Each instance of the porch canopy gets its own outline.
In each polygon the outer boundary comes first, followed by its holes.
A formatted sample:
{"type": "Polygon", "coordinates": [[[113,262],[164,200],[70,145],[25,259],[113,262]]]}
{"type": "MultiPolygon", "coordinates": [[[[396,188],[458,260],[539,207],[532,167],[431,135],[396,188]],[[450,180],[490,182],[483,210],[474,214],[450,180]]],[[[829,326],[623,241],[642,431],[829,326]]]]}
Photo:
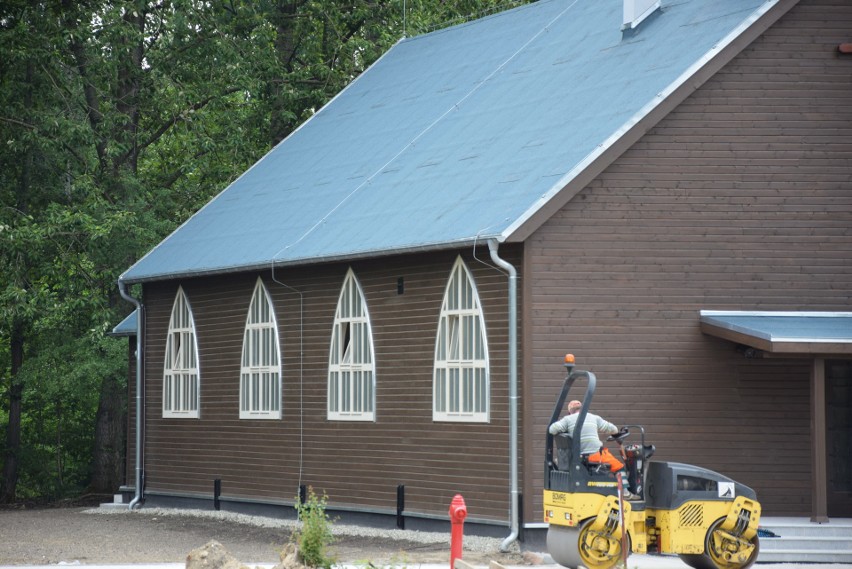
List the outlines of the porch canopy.
{"type": "Polygon", "coordinates": [[[138,311],[136,309],[114,327],[110,333],[110,335],[118,337],[129,336],[135,336],[137,333],[138,311]]]}
{"type": "Polygon", "coordinates": [[[852,354],[852,312],[739,311],[700,310],[700,328],[703,333],[728,340],[772,354],[780,354],[847,355],[852,354]]]}

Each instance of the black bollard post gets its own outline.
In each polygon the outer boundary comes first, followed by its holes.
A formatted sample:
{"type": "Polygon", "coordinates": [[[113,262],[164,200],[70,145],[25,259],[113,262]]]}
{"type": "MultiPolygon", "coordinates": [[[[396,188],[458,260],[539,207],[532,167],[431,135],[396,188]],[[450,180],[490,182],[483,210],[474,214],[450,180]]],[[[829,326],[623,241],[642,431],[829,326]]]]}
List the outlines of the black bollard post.
{"type": "Polygon", "coordinates": [[[405,519],[403,514],[405,505],[404,498],[405,486],[401,484],[397,486],[397,506],[396,511],[397,519],[396,524],[398,529],[405,529],[405,519]]]}

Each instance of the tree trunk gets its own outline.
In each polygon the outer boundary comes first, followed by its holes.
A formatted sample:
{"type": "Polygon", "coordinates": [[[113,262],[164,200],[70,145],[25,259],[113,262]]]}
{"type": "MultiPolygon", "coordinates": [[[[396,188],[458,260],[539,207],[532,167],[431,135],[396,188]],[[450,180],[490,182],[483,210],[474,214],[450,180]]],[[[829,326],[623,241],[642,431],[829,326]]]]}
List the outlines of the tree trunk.
{"type": "Polygon", "coordinates": [[[102,381],[99,406],[96,417],[95,436],[93,455],[93,473],[89,490],[94,493],[108,494],[116,492],[121,484],[124,461],[126,412],[124,404],[124,395],[120,382],[115,377],[107,376],[102,381]]]}
{"type": "MultiPolygon", "coordinates": [[[[6,455],[4,461],[2,480],[0,480],[0,503],[10,503],[15,501],[20,460],[22,407],[23,384],[19,373],[23,363],[24,353],[25,328],[24,321],[18,317],[13,317],[12,327],[10,336],[11,382],[9,393],[9,419],[6,432],[6,455]]],[[[34,156],[34,150],[31,145],[26,153],[22,166],[18,185],[16,189],[16,208],[23,213],[28,213],[28,195],[30,188],[30,179],[34,156]]],[[[28,60],[25,73],[25,83],[28,88],[24,95],[24,107],[29,110],[33,107],[31,87],[33,83],[34,65],[28,60]]],[[[30,287],[25,281],[21,286],[26,290],[30,287]]],[[[26,259],[22,263],[26,268],[26,259]]]]}
{"type": "MultiPolygon", "coordinates": [[[[296,35],[296,20],[299,7],[304,4],[304,0],[281,0],[277,4],[271,14],[271,20],[276,29],[275,49],[280,69],[289,74],[293,71],[293,63],[298,47],[296,35]]],[[[271,147],[275,146],[292,132],[293,128],[291,119],[284,118],[287,105],[286,97],[287,86],[280,82],[271,81],[271,96],[270,135],[271,147]]]]}
{"type": "Polygon", "coordinates": [[[23,361],[24,336],[22,322],[16,321],[13,325],[10,341],[11,364],[11,384],[9,392],[9,420],[6,433],[6,453],[4,461],[2,484],[2,492],[0,492],[0,503],[14,503],[18,478],[19,458],[21,443],[21,418],[23,385],[20,381],[19,371],[23,361]]]}

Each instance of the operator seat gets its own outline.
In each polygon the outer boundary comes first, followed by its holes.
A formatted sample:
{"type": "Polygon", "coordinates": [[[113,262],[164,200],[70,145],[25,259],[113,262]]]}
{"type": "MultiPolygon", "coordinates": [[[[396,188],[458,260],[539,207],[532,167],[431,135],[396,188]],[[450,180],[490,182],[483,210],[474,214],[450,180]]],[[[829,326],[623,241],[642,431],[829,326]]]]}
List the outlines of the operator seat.
{"type": "Polygon", "coordinates": [[[559,433],[554,436],[554,441],[556,449],[558,470],[568,471],[572,458],[572,450],[573,438],[566,433],[559,433]]]}
{"type": "MultiPolygon", "coordinates": [[[[566,433],[560,433],[554,436],[557,459],[557,466],[558,470],[567,471],[573,459],[573,437],[566,433]]],[[[604,463],[588,461],[587,456],[581,454],[581,462],[587,469],[590,474],[596,474],[609,473],[609,467],[604,463]]]]}

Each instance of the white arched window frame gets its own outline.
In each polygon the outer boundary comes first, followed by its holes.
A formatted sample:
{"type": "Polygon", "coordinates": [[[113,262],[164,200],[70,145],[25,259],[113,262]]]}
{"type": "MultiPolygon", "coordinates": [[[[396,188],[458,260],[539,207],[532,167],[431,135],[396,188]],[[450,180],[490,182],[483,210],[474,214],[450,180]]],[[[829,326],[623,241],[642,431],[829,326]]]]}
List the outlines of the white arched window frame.
{"type": "Polygon", "coordinates": [[[336,310],[330,345],[328,387],[328,420],[369,421],[375,420],[375,380],[374,349],[369,315],[363,291],[353,271],[349,268],[340,294],[336,310]]]}
{"type": "Polygon", "coordinates": [[[194,321],[190,304],[182,288],[179,287],[172,309],[167,336],[164,363],[163,396],[163,417],[184,418],[199,418],[200,384],[200,377],[198,361],[198,351],[194,321]]]}
{"type": "Polygon", "coordinates": [[[240,419],[281,419],[282,376],[280,346],[277,322],[271,299],[261,279],[258,278],[252,297],[246,321],[241,362],[240,385],[240,419]]]}
{"type": "Polygon", "coordinates": [[[433,381],[433,421],[488,422],[490,407],[489,365],[486,332],[479,296],[473,279],[462,258],[458,257],[451,272],[442,303],[436,342],[433,381]]]}

